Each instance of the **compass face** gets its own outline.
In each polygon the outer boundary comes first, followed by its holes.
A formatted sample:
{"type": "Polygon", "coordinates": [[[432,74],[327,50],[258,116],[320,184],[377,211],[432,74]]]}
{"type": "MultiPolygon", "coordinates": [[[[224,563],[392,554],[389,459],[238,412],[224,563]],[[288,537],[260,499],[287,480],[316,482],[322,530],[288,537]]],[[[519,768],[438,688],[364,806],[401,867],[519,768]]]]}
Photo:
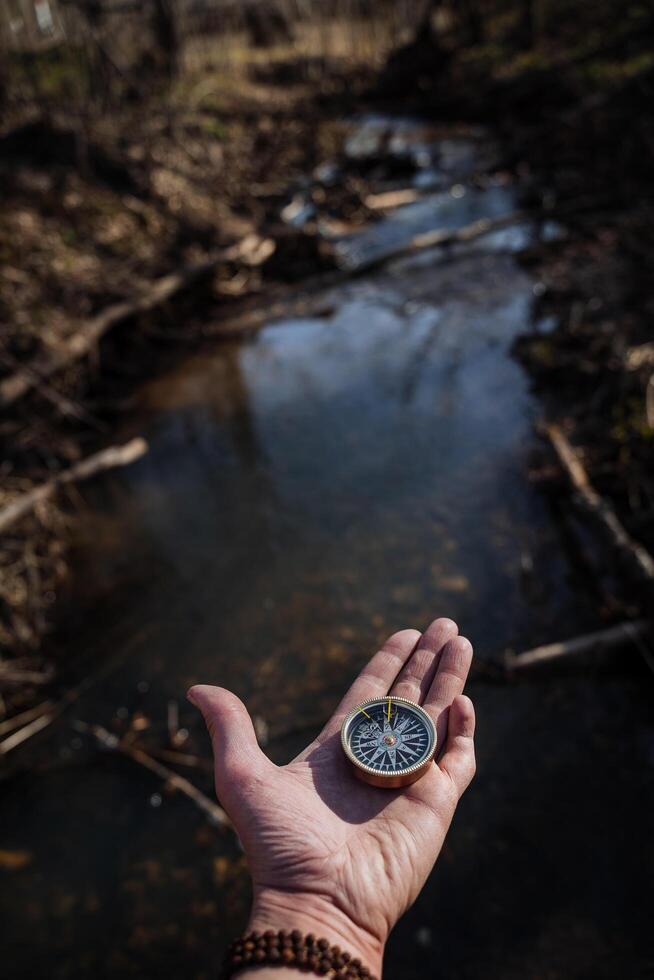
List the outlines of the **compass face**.
{"type": "Polygon", "coordinates": [[[376,785],[404,785],[412,782],[422,774],[433,757],[436,745],[436,734],[433,722],[423,709],[408,700],[394,697],[386,697],[365,702],[353,710],[344,721],[341,735],[343,748],[350,761],[358,771],[357,775],[376,785]]]}

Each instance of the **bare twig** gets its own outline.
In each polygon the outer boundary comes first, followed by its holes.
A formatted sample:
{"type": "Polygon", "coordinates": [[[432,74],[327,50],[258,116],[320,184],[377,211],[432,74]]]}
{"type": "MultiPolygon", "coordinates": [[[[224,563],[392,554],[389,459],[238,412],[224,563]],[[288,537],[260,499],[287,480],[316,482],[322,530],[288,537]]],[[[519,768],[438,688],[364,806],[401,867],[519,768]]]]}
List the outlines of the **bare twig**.
{"type": "Polygon", "coordinates": [[[608,628],[568,640],[541,646],[519,654],[509,653],[505,655],[505,665],[508,671],[518,670],[538,664],[574,655],[614,648],[644,638],[652,628],[648,620],[637,620],[619,624],[608,628]]]}
{"type": "Polygon", "coordinates": [[[101,471],[130,464],[144,454],[147,450],[147,443],[141,438],[136,438],[121,446],[113,446],[100,451],[62,471],[46,482],[24,493],[0,510],[0,533],[4,533],[10,527],[31,512],[41,503],[52,496],[63,485],[89,478],[101,471]]]}
{"type": "Polygon", "coordinates": [[[42,714],[31,722],[9,736],[0,743],[0,754],[5,755],[18,746],[49,725],[53,719],[53,714],[42,714]]]}
{"type": "Polygon", "coordinates": [[[19,728],[28,724],[33,720],[46,713],[52,708],[53,703],[48,700],[18,714],[6,719],[0,723],[0,736],[7,734],[19,728]]]}

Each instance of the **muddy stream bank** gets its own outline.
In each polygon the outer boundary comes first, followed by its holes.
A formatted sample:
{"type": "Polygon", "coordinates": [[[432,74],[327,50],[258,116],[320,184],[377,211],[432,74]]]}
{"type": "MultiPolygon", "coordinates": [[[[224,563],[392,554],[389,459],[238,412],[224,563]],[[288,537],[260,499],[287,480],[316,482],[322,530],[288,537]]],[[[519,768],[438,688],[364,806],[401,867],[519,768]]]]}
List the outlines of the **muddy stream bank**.
{"type": "MultiPolygon", "coordinates": [[[[526,479],[538,406],[509,350],[519,332],[549,327],[529,322],[537,283],[521,267],[515,254],[539,231],[520,225],[469,244],[396,262],[325,297],[329,315],[270,324],[250,339],[213,344],[143,387],[123,435],[144,434],[150,451],[132,467],[106,475],[85,487],[74,548],[72,591],[55,644],[67,648],[75,664],[109,667],[51,737],[56,763],[43,772],[18,774],[6,787],[0,822],[4,849],[26,853],[25,867],[3,871],[3,946],[11,977],[212,977],[223,944],[241,928],[247,904],[247,873],[233,837],[209,829],[186,798],[165,794],[157,780],[117,755],[102,754],[69,723],[77,719],[118,729],[139,711],[153,732],[165,732],[167,702],[180,701],[180,724],[191,732],[188,745],[206,754],[206,740],[183,692],[193,681],[214,682],[235,689],[256,716],[270,756],[284,763],[320,728],[343,688],[387,633],[443,614],[456,618],[483,661],[596,626],[592,604],[575,578],[556,522],[540,492],[526,479]]],[[[644,668],[633,654],[578,662],[507,685],[479,673],[470,686],[479,716],[479,770],[428,885],[390,939],[386,974],[389,980],[424,976],[424,965],[441,978],[632,977],[643,976],[648,956],[647,867],[633,841],[652,852],[646,830],[653,794],[654,749],[644,668]]],[[[489,147],[478,134],[421,149],[420,198],[339,244],[351,262],[436,227],[455,228],[517,208],[517,190],[497,178],[474,183],[467,179],[489,147]]],[[[190,774],[209,793],[208,774],[190,774]]],[[[412,142],[405,123],[393,136],[412,142]]]]}

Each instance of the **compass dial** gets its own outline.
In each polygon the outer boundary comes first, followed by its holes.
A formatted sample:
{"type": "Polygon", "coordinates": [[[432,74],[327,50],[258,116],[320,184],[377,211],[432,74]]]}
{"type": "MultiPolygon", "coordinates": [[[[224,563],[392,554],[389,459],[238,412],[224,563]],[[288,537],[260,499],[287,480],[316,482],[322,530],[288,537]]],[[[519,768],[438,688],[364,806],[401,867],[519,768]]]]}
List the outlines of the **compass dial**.
{"type": "Polygon", "coordinates": [[[343,724],[341,738],[343,750],[360,778],[374,785],[394,788],[412,783],[425,773],[434,756],[436,745],[436,733],[433,721],[421,707],[406,699],[391,696],[383,698],[369,700],[358,706],[347,716],[343,724]]]}

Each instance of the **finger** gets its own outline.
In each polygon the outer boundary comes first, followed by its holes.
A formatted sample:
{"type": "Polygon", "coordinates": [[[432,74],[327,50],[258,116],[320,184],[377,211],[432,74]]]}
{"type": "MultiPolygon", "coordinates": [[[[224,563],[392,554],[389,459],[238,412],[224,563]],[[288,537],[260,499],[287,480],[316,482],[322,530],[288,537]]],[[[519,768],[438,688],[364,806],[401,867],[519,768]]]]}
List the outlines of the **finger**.
{"type": "Polygon", "coordinates": [[[318,737],[318,741],[322,743],[340,729],[343,719],[352,709],[367,699],[386,695],[397,675],[411,655],[421,637],[420,631],[412,629],[406,629],[395,633],[388,638],[381,649],[374,655],[355,680],[339,704],[335,712],[318,737]]]}
{"type": "Polygon", "coordinates": [[[421,703],[428,691],[436,671],[442,650],[447,641],[458,634],[458,626],[451,619],[440,618],[433,621],[420,639],[414,651],[398,675],[389,693],[395,696],[405,697],[417,703],[421,703]]]}
{"type": "Polygon", "coordinates": [[[456,799],[460,798],[474,776],[476,768],[474,746],[475,714],[472,702],[466,695],[459,695],[453,701],[449,711],[447,737],[443,754],[438,763],[440,770],[448,776],[456,793],[456,799]]]}
{"type": "Polygon", "coordinates": [[[215,767],[216,792],[221,800],[226,800],[235,789],[240,791],[244,784],[255,778],[272,765],[259,747],[251,718],[244,704],[231,692],[222,688],[205,685],[195,685],[187,692],[187,699],[199,709],[202,714],[211,738],[215,767]]]}
{"type": "Polygon", "coordinates": [[[448,641],[443,648],[431,684],[422,705],[435,722],[437,730],[437,744],[440,748],[443,743],[448,729],[447,710],[456,696],[462,693],[469,671],[473,655],[472,645],[466,637],[458,636],[448,641]]]}

